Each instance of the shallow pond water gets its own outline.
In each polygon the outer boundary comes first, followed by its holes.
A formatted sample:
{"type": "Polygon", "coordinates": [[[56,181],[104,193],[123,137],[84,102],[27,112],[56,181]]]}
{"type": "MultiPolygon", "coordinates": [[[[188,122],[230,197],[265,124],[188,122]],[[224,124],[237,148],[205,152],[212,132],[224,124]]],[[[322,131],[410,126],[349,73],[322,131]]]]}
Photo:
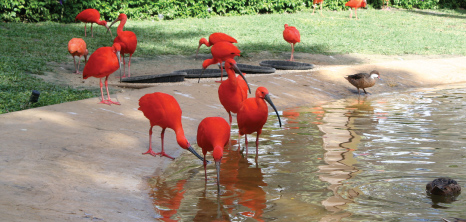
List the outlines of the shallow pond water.
{"type": "MultiPolygon", "coordinates": [[[[437,177],[452,177],[463,187],[466,182],[466,138],[462,132],[466,125],[466,86],[457,85],[446,88],[422,89],[410,92],[363,96],[336,101],[313,107],[300,107],[283,110],[281,114],[284,126],[280,129],[274,113],[272,112],[260,138],[259,152],[256,159],[255,146],[255,135],[249,136],[249,154],[238,152],[237,127],[233,126],[231,145],[225,148],[220,175],[221,193],[217,194],[215,165],[210,163],[207,167],[207,182],[205,182],[203,165],[192,155],[184,155],[173,162],[163,175],[150,180],[152,196],[157,219],[168,221],[379,221],[441,221],[441,218],[458,217],[466,218],[466,201],[463,195],[458,196],[456,201],[444,202],[433,201],[425,192],[425,185],[437,177]]],[[[239,143],[244,147],[244,136],[239,143]]],[[[206,158],[213,160],[210,152],[206,158]]]]}

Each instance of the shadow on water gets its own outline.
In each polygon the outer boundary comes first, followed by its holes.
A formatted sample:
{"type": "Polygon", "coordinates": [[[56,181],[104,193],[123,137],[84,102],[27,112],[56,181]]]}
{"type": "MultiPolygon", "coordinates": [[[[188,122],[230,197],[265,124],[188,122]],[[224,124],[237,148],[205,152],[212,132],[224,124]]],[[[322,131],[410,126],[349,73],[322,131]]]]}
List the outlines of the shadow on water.
{"type": "MultiPolygon", "coordinates": [[[[185,155],[174,161],[171,167],[160,177],[154,178],[150,181],[155,210],[159,219],[165,221],[318,221],[374,221],[378,220],[401,221],[438,221],[443,217],[464,217],[464,200],[461,196],[449,202],[432,199],[424,193],[426,183],[439,176],[454,177],[460,185],[466,183],[464,160],[466,153],[465,139],[460,134],[466,123],[463,118],[466,111],[466,91],[461,88],[417,91],[406,94],[355,97],[313,107],[300,107],[290,108],[282,111],[283,128],[276,127],[274,117],[265,126],[260,140],[258,160],[254,160],[255,153],[245,156],[239,151],[236,139],[225,150],[221,165],[221,194],[217,193],[215,168],[212,164],[207,167],[207,182],[202,164],[191,155],[185,155]]],[[[234,127],[232,139],[238,135],[234,127]]]]}

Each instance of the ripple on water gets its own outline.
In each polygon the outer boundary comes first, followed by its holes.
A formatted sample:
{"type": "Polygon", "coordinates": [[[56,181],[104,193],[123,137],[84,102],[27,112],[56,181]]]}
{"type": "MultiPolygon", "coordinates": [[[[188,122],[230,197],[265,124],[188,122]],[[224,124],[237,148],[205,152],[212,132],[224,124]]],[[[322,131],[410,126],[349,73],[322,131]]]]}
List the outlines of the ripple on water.
{"type": "MultiPolygon", "coordinates": [[[[380,220],[395,221],[438,221],[443,217],[466,217],[464,209],[466,201],[461,195],[453,202],[435,202],[425,194],[425,185],[437,177],[445,176],[453,178],[460,184],[466,184],[466,138],[461,135],[466,125],[466,86],[443,88],[420,90],[393,96],[371,96],[336,101],[316,107],[294,107],[280,112],[284,126],[280,129],[274,112],[272,112],[261,136],[257,159],[255,148],[255,135],[249,136],[249,154],[238,152],[237,125],[233,125],[231,146],[226,147],[220,173],[221,194],[217,194],[215,168],[213,164],[207,165],[207,181],[205,181],[204,172],[201,162],[191,155],[183,155],[172,163],[163,176],[150,179],[156,216],[163,220],[198,221],[216,220],[221,221],[340,221],[376,221],[380,220]]],[[[244,147],[244,136],[240,143],[244,147]]],[[[212,159],[211,154],[206,157],[212,159]]]]}

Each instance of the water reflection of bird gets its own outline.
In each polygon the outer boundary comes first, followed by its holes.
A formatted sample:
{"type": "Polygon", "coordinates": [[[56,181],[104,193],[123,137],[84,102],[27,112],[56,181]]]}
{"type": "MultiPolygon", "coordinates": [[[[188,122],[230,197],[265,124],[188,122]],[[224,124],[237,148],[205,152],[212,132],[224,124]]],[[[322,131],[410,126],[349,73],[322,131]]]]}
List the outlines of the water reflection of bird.
{"type": "Polygon", "coordinates": [[[180,207],[181,203],[184,198],[184,194],[186,191],[184,187],[187,181],[186,179],[180,180],[173,187],[168,185],[165,181],[161,182],[159,177],[157,178],[157,182],[155,185],[157,192],[150,193],[154,201],[154,205],[159,206],[157,209],[165,209],[163,210],[159,210],[160,215],[162,216],[163,221],[168,221],[170,222],[175,221],[179,221],[170,218],[175,215],[180,207]]]}
{"type": "Polygon", "coordinates": [[[207,173],[206,168],[207,164],[206,159],[206,155],[208,151],[213,151],[212,155],[214,159],[216,167],[217,173],[217,190],[220,194],[220,164],[223,157],[223,149],[227,144],[230,138],[230,125],[223,118],[219,117],[207,117],[201,121],[198,127],[197,136],[197,141],[198,145],[202,148],[204,159],[203,163],[205,172],[205,180],[207,183],[207,173]]]}
{"type": "Polygon", "coordinates": [[[128,68],[128,77],[130,77],[130,70],[131,58],[136,49],[137,45],[137,38],[134,32],[130,31],[123,31],[123,28],[127,20],[127,16],[125,14],[121,13],[116,20],[115,20],[111,23],[110,27],[115,23],[120,20],[120,23],[117,29],[117,37],[115,37],[114,42],[115,43],[119,43],[121,46],[121,53],[123,61],[123,69],[124,67],[123,73],[123,77],[126,77],[125,70],[125,61],[124,56],[125,54],[129,54],[128,68]]]}
{"type": "MultiPolygon", "coordinates": [[[[366,0],[352,0],[348,1],[345,5],[346,6],[348,6],[355,9],[356,20],[357,18],[358,20],[357,13],[357,9],[360,7],[366,7],[366,0]]],[[[349,18],[352,18],[352,11],[350,8],[350,14],[349,18]]]]}
{"type": "Polygon", "coordinates": [[[231,221],[229,214],[228,214],[223,206],[225,204],[222,204],[220,196],[218,194],[216,201],[213,200],[206,197],[206,192],[204,189],[202,197],[198,198],[199,200],[196,205],[198,209],[193,221],[197,222],[212,221],[231,221]]]}
{"type": "Polygon", "coordinates": [[[292,26],[288,26],[288,24],[285,24],[284,26],[285,28],[283,32],[283,38],[289,43],[290,43],[292,48],[290,60],[288,61],[294,61],[293,52],[294,54],[294,46],[295,44],[300,42],[300,34],[296,27],[292,26]]]}
{"type": "Polygon", "coordinates": [[[84,56],[85,62],[87,62],[88,51],[84,40],[80,38],[72,38],[68,43],[68,51],[73,57],[75,69],[75,73],[78,74],[79,74],[79,68],[81,56],[84,56]],[[78,63],[76,66],[75,56],[78,56],[78,63]]]}
{"type": "MultiPolygon", "coordinates": [[[[83,79],[87,79],[89,77],[95,77],[100,79],[101,99],[101,103],[110,105],[113,104],[120,105],[120,103],[112,101],[109,96],[108,83],[108,76],[120,68],[120,52],[121,48],[119,44],[114,43],[112,47],[100,47],[93,53],[91,55],[83,70],[83,79]],[[102,78],[106,77],[105,78],[105,85],[107,93],[107,100],[104,100],[102,78]]],[[[120,71],[121,74],[121,68],[120,71]]]]}
{"type": "Polygon", "coordinates": [[[238,68],[235,61],[233,59],[229,59],[225,61],[225,70],[228,76],[228,79],[222,82],[218,89],[218,93],[219,99],[221,103],[229,115],[229,123],[231,127],[232,121],[232,117],[231,113],[237,113],[241,107],[243,101],[247,99],[247,89],[244,91],[241,84],[235,76],[235,69],[244,80],[247,85],[247,82],[244,76],[238,68]]]}
{"type": "Polygon", "coordinates": [[[173,159],[175,159],[164,152],[164,135],[166,128],[174,129],[178,145],[182,148],[188,150],[201,160],[205,161],[191,146],[185,136],[181,121],[182,111],[176,99],[171,95],[159,92],[154,92],[156,93],[147,94],[141,97],[139,101],[139,108],[143,113],[145,117],[149,119],[150,123],[149,136],[149,147],[148,151],[142,154],[149,154],[154,156],[159,155],[173,159]],[[153,152],[152,147],[152,130],[153,126],[159,126],[162,128],[161,135],[161,152],[157,153],[153,152]]]}
{"type": "Polygon", "coordinates": [[[257,167],[251,167],[252,164],[238,152],[225,148],[225,157],[222,161],[222,165],[221,175],[222,179],[221,183],[225,188],[225,195],[223,195],[224,206],[229,206],[242,205],[250,209],[250,211],[245,211],[241,213],[241,215],[252,218],[258,221],[263,221],[262,216],[266,207],[267,197],[266,198],[267,193],[262,188],[268,184],[264,182],[264,174],[261,168],[257,167]]]}
{"type": "Polygon", "coordinates": [[[112,36],[113,38],[111,31],[107,25],[107,22],[103,20],[100,20],[100,14],[98,10],[94,9],[86,9],[81,12],[75,17],[75,21],[81,21],[85,23],[85,36],[87,36],[87,34],[86,29],[87,23],[91,23],[91,35],[93,38],[93,24],[95,23],[99,25],[105,26],[112,36]]]}
{"type": "Polygon", "coordinates": [[[430,182],[426,185],[426,190],[427,194],[431,195],[448,196],[453,196],[458,195],[461,191],[461,186],[457,184],[458,183],[454,180],[449,178],[438,178],[430,182]]]}
{"type": "Polygon", "coordinates": [[[203,38],[200,39],[198,48],[196,52],[196,58],[197,58],[200,47],[204,44],[205,45],[208,47],[210,47],[215,44],[219,42],[224,42],[237,43],[237,40],[234,38],[224,33],[218,32],[214,33],[213,33],[209,36],[209,40],[207,42],[207,39],[203,38]]]}
{"type": "Polygon", "coordinates": [[[360,94],[360,88],[363,89],[364,93],[367,94],[367,93],[364,88],[368,88],[371,87],[375,85],[375,78],[379,78],[380,80],[380,75],[378,71],[374,70],[369,73],[370,74],[364,73],[359,73],[351,75],[344,77],[346,79],[354,86],[358,89],[358,94],[360,94]]]}
{"type": "Polygon", "coordinates": [[[257,133],[256,140],[256,158],[258,153],[259,137],[262,132],[262,129],[267,120],[268,116],[268,107],[266,101],[270,104],[275,111],[281,128],[281,122],[280,117],[277,110],[269,96],[269,91],[264,87],[258,87],[255,94],[255,98],[249,98],[244,101],[237,115],[237,119],[239,131],[239,137],[245,134],[245,139],[246,153],[248,153],[248,146],[247,135],[255,132],[257,133]]]}

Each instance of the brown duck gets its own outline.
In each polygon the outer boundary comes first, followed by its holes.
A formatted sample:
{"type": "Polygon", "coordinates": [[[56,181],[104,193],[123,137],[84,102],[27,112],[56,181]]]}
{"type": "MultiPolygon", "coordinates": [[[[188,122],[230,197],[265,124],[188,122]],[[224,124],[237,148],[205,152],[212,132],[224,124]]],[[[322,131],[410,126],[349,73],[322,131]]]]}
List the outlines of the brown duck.
{"type": "Polygon", "coordinates": [[[461,186],[457,184],[458,183],[454,180],[449,178],[439,178],[429,182],[426,186],[426,190],[427,194],[431,195],[448,196],[455,196],[460,194],[461,190],[461,186]]]}
{"type": "Polygon", "coordinates": [[[354,86],[358,89],[358,94],[360,94],[360,88],[363,89],[364,93],[367,94],[367,91],[366,93],[365,88],[367,88],[371,87],[375,85],[375,78],[379,78],[380,80],[380,75],[378,71],[374,70],[369,73],[371,74],[363,73],[359,73],[351,75],[346,76],[345,79],[346,79],[354,86]]]}

